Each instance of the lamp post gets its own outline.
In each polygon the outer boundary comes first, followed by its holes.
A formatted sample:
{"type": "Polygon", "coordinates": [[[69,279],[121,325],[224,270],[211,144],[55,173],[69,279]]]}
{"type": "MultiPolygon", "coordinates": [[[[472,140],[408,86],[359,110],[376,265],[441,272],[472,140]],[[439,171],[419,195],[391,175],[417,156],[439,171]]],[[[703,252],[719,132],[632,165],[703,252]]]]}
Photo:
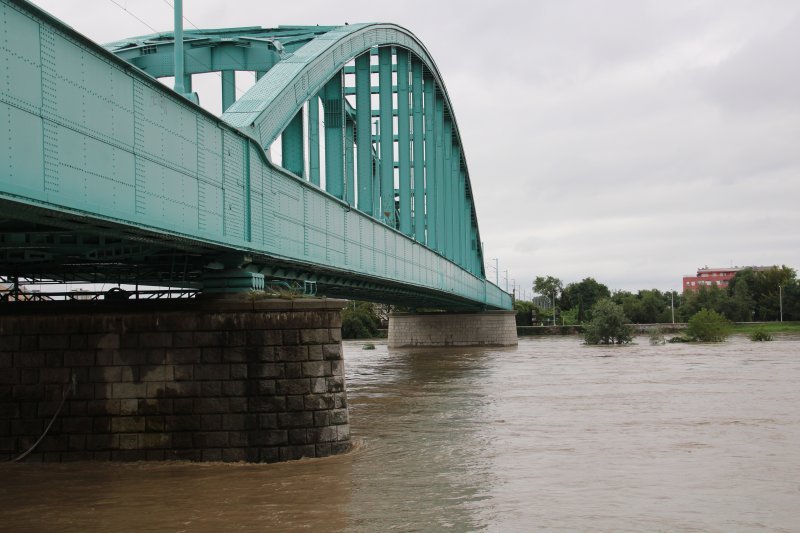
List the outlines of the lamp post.
{"type": "Polygon", "coordinates": [[[780,322],[783,322],[783,318],[782,301],[782,287],[783,286],[779,285],[779,298],[780,318],[780,322]]]}
{"type": "Polygon", "coordinates": [[[493,258],[493,259],[495,263],[496,281],[495,285],[499,287],[499,265],[498,260],[497,258],[493,258]]]}
{"type": "Polygon", "coordinates": [[[508,269],[504,270],[505,287],[505,291],[508,292],[508,269]]]}
{"type": "Polygon", "coordinates": [[[674,291],[671,291],[670,295],[671,297],[671,310],[672,322],[673,326],[675,324],[674,307],[674,291]]]}

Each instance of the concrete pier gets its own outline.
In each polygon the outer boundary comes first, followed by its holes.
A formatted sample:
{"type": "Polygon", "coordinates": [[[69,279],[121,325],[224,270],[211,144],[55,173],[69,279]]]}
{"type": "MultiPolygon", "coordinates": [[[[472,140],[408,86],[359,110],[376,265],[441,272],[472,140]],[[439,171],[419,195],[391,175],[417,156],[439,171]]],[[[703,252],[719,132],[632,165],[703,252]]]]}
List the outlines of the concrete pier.
{"type": "Polygon", "coordinates": [[[51,430],[25,461],[110,460],[170,460],[271,462],[341,453],[351,447],[341,345],[341,311],[344,301],[318,299],[234,301],[220,300],[176,300],[21,303],[0,306],[0,460],[10,460],[30,448],[53,419],[51,430]]]}
{"type": "Polygon", "coordinates": [[[389,318],[388,343],[390,347],[405,347],[426,346],[430,347],[449,346],[513,346],[518,344],[514,311],[486,311],[477,313],[392,313],[389,318]]]}

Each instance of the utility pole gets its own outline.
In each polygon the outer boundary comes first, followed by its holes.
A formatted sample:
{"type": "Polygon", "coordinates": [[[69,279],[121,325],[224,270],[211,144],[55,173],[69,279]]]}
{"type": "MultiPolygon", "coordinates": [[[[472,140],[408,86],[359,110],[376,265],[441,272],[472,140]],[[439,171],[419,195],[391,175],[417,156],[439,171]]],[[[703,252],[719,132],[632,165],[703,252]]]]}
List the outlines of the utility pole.
{"type": "Polygon", "coordinates": [[[505,287],[505,291],[508,292],[508,269],[504,270],[505,287]]]}
{"type": "Polygon", "coordinates": [[[673,326],[675,324],[674,305],[674,291],[671,291],[670,296],[671,294],[671,306],[672,322],[673,326]]]}
{"type": "Polygon", "coordinates": [[[780,322],[783,322],[783,318],[782,301],[782,287],[783,286],[779,285],[779,296],[780,316],[780,322]]]}
{"type": "Polygon", "coordinates": [[[496,281],[495,285],[499,287],[499,263],[497,258],[493,258],[493,259],[495,263],[496,281]]]}

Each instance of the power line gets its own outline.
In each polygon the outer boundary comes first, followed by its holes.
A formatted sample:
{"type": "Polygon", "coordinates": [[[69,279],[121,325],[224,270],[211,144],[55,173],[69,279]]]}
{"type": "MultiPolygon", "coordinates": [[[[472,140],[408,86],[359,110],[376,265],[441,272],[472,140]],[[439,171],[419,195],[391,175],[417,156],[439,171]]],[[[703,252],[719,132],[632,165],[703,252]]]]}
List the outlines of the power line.
{"type": "Polygon", "coordinates": [[[127,8],[120,4],[115,0],[108,0],[112,3],[143,24],[155,33],[159,33],[158,31],[141,18],[131,11],[127,9],[127,8]]]}
{"type": "MultiPolygon", "coordinates": [[[[231,56],[225,49],[221,50],[223,54],[240,67],[242,71],[246,71],[245,65],[238,61],[235,57],[231,56]]],[[[200,27],[195,24],[184,15],[183,14],[182,18],[197,30],[202,31],[200,27]]],[[[174,5],[168,0],[162,0],[169,8],[174,10],[174,5]]],[[[237,88],[236,89],[237,93],[244,94],[244,92],[237,88]]],[[[202,64],[210,69],[210,65],[202,64]]]]}
{"type": "MultiPolygon", "coordinates": [[[[115,5],[144,25],[156,34],[161,33],[140,17],[115,0],[110,0],[108,1],[115,5]]],[[[206,64],[201,62],[200,64],[205,67],[215,74],[222,80],[222,76],[220,72],[211,70],[211,65],[206,64]]],[[[229,54],[225,53],[229,58],[243,68],[245,67],[229,54]]],[[[246,93],[237,87],[234,88],[240,96],[246,93]]],[[[188,22],[197,29],[200,29],[185,17],[182,18],[188,22]]],[[[175,7],[166,0],[162,0],[173,9],[175,7]]]]}

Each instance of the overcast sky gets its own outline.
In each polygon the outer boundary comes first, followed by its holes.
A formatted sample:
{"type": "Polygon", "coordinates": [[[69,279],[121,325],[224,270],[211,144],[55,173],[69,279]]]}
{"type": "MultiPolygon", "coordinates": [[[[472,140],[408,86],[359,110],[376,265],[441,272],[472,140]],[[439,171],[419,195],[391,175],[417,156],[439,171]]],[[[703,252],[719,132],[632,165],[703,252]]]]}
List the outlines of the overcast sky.
{"type": "MultiPolygon", "coordinates": [[[[395,22],[411,30],[426,46],[438,64],[454,106],[475,191],[480,227],[487,258],[499,258],[501,287],[506,268],[518,287],[529,288],[535,275],[553,275],[568,283],[590,276],[614,289],[680,289],[681,276],[704,266],[800,264],[800,3],[795,0],[713,1],[578,0],[461,2],[359,0],[271,2],[260,0],[185,0],[184,15],[198,27],[302,25],[337,25],[346,22],[395,22]]],[[[107,42],[152,31],[113,2],[119,4],[157,30],[170,31],[173,13],[165,0],[35,0],[37,4],[96,41],[107,42]]],[[[486,273],[493,280],[493,260],[486,273]]]]}

